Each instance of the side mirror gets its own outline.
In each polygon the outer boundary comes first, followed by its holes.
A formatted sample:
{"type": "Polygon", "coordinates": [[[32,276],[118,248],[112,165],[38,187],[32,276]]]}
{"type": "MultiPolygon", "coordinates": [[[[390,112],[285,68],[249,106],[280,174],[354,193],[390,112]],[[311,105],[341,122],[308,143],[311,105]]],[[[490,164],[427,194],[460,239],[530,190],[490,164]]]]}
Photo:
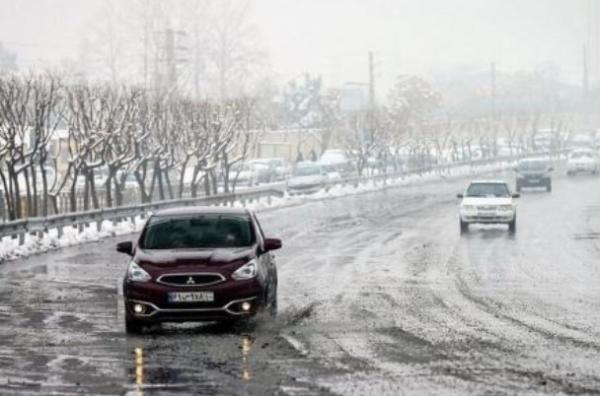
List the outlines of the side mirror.
{"type": "Polygon", "coordinates": [[[520,198],[520,194],[518,193],[513,193],[512,196],[512,198],[520,198]]]}
{"type": "Polygon", "coordinates": [[[457,194],[457,198],[461,199],[465,196],[463,194],[457,194]]]}
{"type": "Polygon", "coordinates": [[[282,247],[282,242],[280,239],[272,238],[265,238],[264,243],[264,247],[265,251],[271,251],[279,249],[282,247]]]}
{"type": "Polygon", "coordinates": [[[133,243],[130,241],[124,241],[126,242],[121,242],[117,244],[116,248],[117,252],[123,253],[129,255],[129,256],[133,256],[133,243]]]}

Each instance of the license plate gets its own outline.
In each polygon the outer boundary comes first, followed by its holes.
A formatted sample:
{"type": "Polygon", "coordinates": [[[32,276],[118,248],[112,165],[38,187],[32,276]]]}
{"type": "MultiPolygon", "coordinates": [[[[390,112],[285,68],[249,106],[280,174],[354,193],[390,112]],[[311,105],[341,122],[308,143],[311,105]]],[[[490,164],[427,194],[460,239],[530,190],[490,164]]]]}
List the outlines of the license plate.
{"type": "Polygon", "coordinates": [[[168,292],[168,298],[169,302],[175,303],[202,302],[214,302],[214,292],[168,292]]]}
{"type": "Polygon", "coordinates": [[[536,179],[529,179],[529,182],[532,183],[539,183],[540,180],[536,179]]]}
{"type": "Polygon", "coordinates": [[[480,211],[479,214],[480,216],[485,217],[494,217],[496,215],[495,211],[480,211]]]}

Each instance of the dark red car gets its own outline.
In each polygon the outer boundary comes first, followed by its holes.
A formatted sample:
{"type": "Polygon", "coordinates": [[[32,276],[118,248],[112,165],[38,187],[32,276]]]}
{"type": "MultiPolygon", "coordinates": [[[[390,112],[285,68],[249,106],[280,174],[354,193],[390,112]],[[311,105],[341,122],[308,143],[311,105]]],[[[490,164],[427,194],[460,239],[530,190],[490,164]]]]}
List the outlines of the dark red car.
{"type": "Polygon", "coordinates": [[[165,322],[198,321],[229,321],[251,317],[261,310],[265,310],[274,315],[277,309],[277,270],[272,251],[281,248],[280,239],[266,238],[254,213],[245,209],[214,207],[188,207],[160,211],[149,218],[136,244],[123,241],[116,246],[118,251],[132,256],[123,284],[126,330],[131,333],[140,332],[145,324],[165,322]]]}

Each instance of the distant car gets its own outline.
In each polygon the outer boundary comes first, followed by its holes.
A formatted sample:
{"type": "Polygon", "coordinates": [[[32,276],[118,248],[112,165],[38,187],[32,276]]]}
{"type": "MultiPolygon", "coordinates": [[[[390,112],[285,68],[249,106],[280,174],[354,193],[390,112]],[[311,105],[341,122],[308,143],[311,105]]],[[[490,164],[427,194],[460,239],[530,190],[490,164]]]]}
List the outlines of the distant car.
{"type": "Polygon", "coordinates": [[[123,281],[123,292],[125,311],[125,326],[128,333],[139,333],[145,325],[164,322],[203,321],[231,321],[248,318],[263,310],[275,316],[277,307],[277,270],[272,251],[281,248],[281,240],[266,238],[254,213],[244,209],[209,207],[188,207],[163,210],[149,217],[137,242],[122,242],[117,245],[117,251],[130,255],[131,259],[123,281]]]}
{"type": "Polygon", "coordinates": [[[548,161],[541,159],[524,159],[519,161],[515,168],[516,176],[516,191],[519,192],[524,188],[533,187],[540,187],[545,188],[548,192],[552,191],[552,182],[551,173],[553,170],[548,161]]]}
{"type": "Polygon", "coordinates": [[[290,168],[288,164],[284,158],[261,158],[249,161],[250,164],[256,164],[268,167],[267,168],[267,171],[263,178],[266,178],[268,182],[275,181],[285,180],[290,172],[290,168]]]}
{"type": "Polygon", "coordinates": [[[516,232],[516,222],[517,216],[516,205],[514,199],[519,197],[519,194],[512,194],[506,182],[502,181],[473,181],[468,187],[463,194],[458,194],[458,198],[462,199],[460,206],[460,228],[461,234],[469,231],[470,224],[507,224],[511,233],[516,232]]]}
{"type": "Polygon", "coordinates": [[[270,175],[269,168],[265,163],[251,162],[247,162],[245,163],[238,163],[232,166],[231,171],[231,178],[236,180],[236,184],[241,185],[253,186],[262,183],[270,182],[270,175]]]}
{"type": "Polygon", "coordinates": [[[322,167],[328,172],[336,172],[340,174],[339,175],[352,173],[353,167],[344,150],[340,149],[329,149],[325,150],[318,161],[318,164],[322,167]]]}
{"type": "Polygon", "coordinates": [[[287,191],[290,195],[314,193],[328,186],[328,177],[326,172],[318,163],[308,161],[306,162],[301,162],[297,163],[287,183],[287,191]]]}
{"type": "Polygon", "coordinates": [[[567,163],[567,175],[571,176],[580,173],[586,173],[597,174],[600,168],[600,165],[597,154],[594,150],[590,149],[575,149],[570,152],[568,156],[567,163]]]}

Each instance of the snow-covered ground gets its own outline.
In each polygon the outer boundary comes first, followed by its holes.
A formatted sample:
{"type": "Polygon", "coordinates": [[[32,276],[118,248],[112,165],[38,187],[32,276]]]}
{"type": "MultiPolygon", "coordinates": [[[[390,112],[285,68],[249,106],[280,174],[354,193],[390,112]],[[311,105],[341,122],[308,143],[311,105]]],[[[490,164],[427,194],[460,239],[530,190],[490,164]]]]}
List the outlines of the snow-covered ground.
{"type": "MultiPolygon", "coordinates": [[[[513,163],[507,162],[500,162],[492,164],[473,166],[467,165],[448,169],[441,173],[434,171],[422,174],[412,174],[401,177],[391,178],[384,183],[382,181],[366,180],[358,184],[335,185],[328,189],[309,195],[290,196],[286,194],[282,198],[272,197],[269,201],[265,198],[245,205],[248,208],[259,212],[289,206],[294,206],[309,201],[339,197],[379,190],[385,188],[398,187],[468,175],[480,175],[509,167],[513,163]]],[[[115,224],[111,221],[103,221],[100,228],[94,221],[81,232],[76,228],[65,228],[62,237],[58,236],[57,230],[51,230],[42,237],[35,235],[26,235],[24,244],[19,245],[18,240],[5,237],[0,240],[0,262],[63,247],[113,236],[130,234],[140,231],[145,221],[142,217],[137,217],[133,223],[130,219],[115,224]]],[[[236,202],[235,206],[242,206],[242,202],[236,202]]]]}

